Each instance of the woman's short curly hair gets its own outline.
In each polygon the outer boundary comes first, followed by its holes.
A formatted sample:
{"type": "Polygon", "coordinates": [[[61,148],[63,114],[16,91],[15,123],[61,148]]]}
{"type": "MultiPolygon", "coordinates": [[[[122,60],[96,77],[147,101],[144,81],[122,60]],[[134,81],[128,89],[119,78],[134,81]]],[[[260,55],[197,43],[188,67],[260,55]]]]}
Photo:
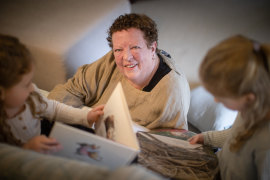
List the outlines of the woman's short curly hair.
{"type": "Polygon", "coordinates": [[[119,31],[126,30],[132,28],[136,28],[140,30],[144,33],[144,38],[146,41],[148,47],[150,47],[153,42],[158,42],[158,32],[156,23],[150,18],[147,16],[143,14],[139,14],[131,13],[132,14],[127,14],[121,15],[115,20],[111,26],[108,31],[108,35],[107,40],[111,48],[113,47],[112,36],[112,34],[119,31]]]}

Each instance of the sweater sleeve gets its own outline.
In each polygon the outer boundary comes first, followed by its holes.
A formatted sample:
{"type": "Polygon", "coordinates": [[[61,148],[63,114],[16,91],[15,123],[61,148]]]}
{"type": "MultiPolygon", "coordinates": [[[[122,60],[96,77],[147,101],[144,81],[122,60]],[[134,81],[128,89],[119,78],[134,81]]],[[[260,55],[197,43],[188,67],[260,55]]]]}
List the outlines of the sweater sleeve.
{"type": "Polygon", "coordinates": [[[61,103],[55,100],[51,100],[43,96],[37,87],[35,85],[35,91],[41,96],[43,101],[47,103],[45,104],[41,104],[38,102],[35,103],[41,105],[39,106],[42,113],[41,116],[46,118],[50,120],[62,122],[72,124],[79,124],[84,126],[89,127],[89,124],[87,120],[87,115],[91,108],[85,107],[81,109],[79,108],[75,108],[71,106],[61,103]]]}
{"type": "Polygon", "coordinates": [[[92,105],[96,103],[110,80],[111,75],[115,66],[113,55],[111,51],[98,60],[91,64],[87,64],[80,67],[73,77],[68,80],[65,84],[59,84],[49,93],[48,98],[56,100],[75,107],[80,107],[84,105],[92,105]]]}
{"type": "Polygon", "coordinates": [[[264,180],[269,180],[270,178],[270,146],[269,142],[270,132],[270,122],[266,122],[268,123],[264,123],[263,127],[262,127],[255,132],[249,143],[250,147],[251,146],[250,150],[253,146],[254,150],[252,152],[254,163],[255,163],[256,171],[258,175],[257,179],[264,180]]]}
{"type": "Polygon", "coordinates": [[[209,145],[213,147],[216,147],[221,148],[223,145],[226,139],[230,133],[231,132],[231,128],[229,129],[228,129],[220,131],[210,131],[204,132],[202,133],[204,138],[204,143],[205,145],[209,145]]]}
{"type": "Polygon", "coordinates": [[[87,115],[90,109],[91,108],[85,108],[79,109],[81,108],[75,108],[62,103],[58,102],[54,100],[49,100],[47,99],[46,103],[47,101],[48,106],[43,116],[51,120],[62,122],[70,124],[79,124],[88,127],[90,127],[88,122],[87,119],[87,115]]]}
{"type": "Polygon", "coordinates": [[[78,107],[83,106],[83,104],[84,94],[82,90],[84,88],[80,88],[81,80],[82,75],[83,77],[83,72],[87,67],[87,65],[84,65],[78,69],[75,75],[64,84],[60,84],[56,86],[55,87],[49,94],[48,97],[49,99],[53,99],[64,103],[68,105],[73,105],[71,106],[78,107]]]}
{"type": "Polygon", "coordinates": [[[270,171],[269,173],[270,165],[270,150],[265,150],[267,151],[259,152],[256,154],[256,163],[258,170],[257,169],[258,173],[259,179],[263,180],[270,179],[270,171]]]}

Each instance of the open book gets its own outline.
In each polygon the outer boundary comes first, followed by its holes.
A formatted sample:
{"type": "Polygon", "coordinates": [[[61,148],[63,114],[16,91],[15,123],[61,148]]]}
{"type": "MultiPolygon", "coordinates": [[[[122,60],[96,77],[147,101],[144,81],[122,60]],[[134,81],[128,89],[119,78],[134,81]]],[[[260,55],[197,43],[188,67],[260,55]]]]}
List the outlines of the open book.
{"type": "Polygon", "coordinates": [[[56,122],[49,136],[53,137],[59,141],[64,149],[54,154],[74,159],[85,161],[93,164],[105,166],[111,169],[115,169],[121,166],[129,164],[135,158],[139,152],[139,144],[134,130],[133,129],[131,117],[128,108],[121,84],[119,82],[110,97],[104,108],[104,114],[101,121],[97,125],[96,130],[96,134],[92,134],[70,126],[56,122]],[[113,119],[112,123],[107,121],[113,119]],[[110,139],[107,138],[109,132],[110,139]]]}

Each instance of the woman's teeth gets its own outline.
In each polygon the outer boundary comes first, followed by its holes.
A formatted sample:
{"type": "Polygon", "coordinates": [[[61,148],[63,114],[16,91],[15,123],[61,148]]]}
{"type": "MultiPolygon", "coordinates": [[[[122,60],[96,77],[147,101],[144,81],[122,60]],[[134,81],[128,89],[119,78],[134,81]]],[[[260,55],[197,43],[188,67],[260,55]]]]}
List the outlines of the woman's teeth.
{"type": "Polygon", "coordinates": [[[124,67],[132,68],[136,66],[136,64],[132,65],[127,65],[124,67]]]}

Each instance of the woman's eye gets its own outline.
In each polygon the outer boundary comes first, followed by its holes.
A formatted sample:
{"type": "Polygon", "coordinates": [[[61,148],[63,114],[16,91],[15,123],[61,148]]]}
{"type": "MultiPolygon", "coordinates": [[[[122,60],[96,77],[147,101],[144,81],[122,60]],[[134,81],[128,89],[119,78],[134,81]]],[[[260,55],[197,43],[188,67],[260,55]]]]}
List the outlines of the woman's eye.
{"type": "Polygon", "coordinates": [[[114,52],[120,52],[122,50],[120,49],[115,49],[114,52]]]}
{"type": "Polygon", "coordinates": [[[136,49],[140,49],[140,47],[138,46],[134,46],[131,48],[136,49]]]}

